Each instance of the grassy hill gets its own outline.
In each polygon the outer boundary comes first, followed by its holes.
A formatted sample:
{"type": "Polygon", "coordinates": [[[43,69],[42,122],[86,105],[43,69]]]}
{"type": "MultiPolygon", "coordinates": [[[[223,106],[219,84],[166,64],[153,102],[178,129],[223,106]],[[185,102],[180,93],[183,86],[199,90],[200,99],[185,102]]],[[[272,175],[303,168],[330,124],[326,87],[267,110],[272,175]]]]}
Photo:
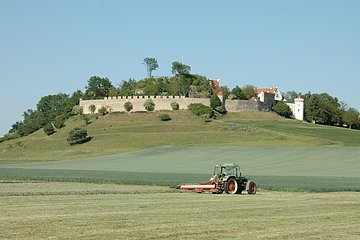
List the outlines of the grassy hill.
{"type": "Polygon", "coordinates": [[[113,113],[99,118],[87,127],[89,135],[93,137],[91,141],[83,145],[70,146],[66,140],[69,131],[75,127],[84,126],[85,122],[79,117],[73,117],[67,121],[66,126],[51,136],[46,136],[42,130],[23,138],[0,143],[0,163],[16,160],[20,161],[37,160],[55,160],[78,159],[131,151],[166,145],[179,146],[270,146],[278,147],[291,146],[338,146],[360,147],[360,131],[316,125],[282,118],[272,113],[257,112],[249,113],[229,113],[224,117],[210,122],[206,122],[183,111],[178,112],[168,112],[172,119],[168,122],[161,122],[159,118],[160,113],[135,113],[131,114],[113,113]]]}
{"type": "Polygon", "coordinates": [[[66,140],[69,131],[75,127],[85,125],[84,121],[78,117],[70,119],[65,127],[53,135],[47,137],[41,130],[25,138],[2,143],[0,147],[0,179],[11,179],[89,182],[108,182],[126,184],[174,185],[184,182],[196,182],[208,180],[214,164],[228,162],[240,163],[245,175],[250,176],[262,189],[320,191],[360,191],[360,135],[359,131],[316,125],[281,118],[271,113],[234,113],[208,123],[181,111],[169,113],[173,119],[168,122],[161,122],[159,118],[160,113],[110,114],[100,118],[87,126],[89,134],[94,138],[86,144],[70,146],[66,140]]]}

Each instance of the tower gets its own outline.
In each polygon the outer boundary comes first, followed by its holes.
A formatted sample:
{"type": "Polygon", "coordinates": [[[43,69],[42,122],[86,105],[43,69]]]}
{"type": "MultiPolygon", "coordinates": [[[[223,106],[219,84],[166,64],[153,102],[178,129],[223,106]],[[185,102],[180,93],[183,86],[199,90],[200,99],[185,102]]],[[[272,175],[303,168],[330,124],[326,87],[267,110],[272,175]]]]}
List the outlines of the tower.
{"type": "Polygon", "coordinates": [[[295,119],[304,121],[304,99],[299,96],[300,97],[295,98],[294,102],[295,104],[294,110],[294,115],[295,119]]]}

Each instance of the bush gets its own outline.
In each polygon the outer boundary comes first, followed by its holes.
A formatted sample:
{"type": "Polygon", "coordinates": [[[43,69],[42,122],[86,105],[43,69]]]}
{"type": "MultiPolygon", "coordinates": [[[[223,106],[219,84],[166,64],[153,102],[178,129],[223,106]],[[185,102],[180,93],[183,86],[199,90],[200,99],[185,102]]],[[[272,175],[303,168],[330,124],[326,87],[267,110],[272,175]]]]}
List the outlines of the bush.
{"type": "Polygon", "coordinates": [[[149,99],[145,101],[144,106],[147,111],[154,111],[155,107],[155,106],[154,102],[150,99],[149,99]]]}
{"type": "Polygon", "coordinates": [[[92,104],[92,105],[89,106],[89,109],[92,114],[94,114],[96,109],[96,106],[92,104]]]}
{"type": "Polygon", "coordinates": [[[222,114],[226,114],[227,111],[226,110],[224,106],[219,106],[214,109],[214,110],[219,113],[222,114]]]}
{"type": "Polygon", "coordinates": [[[285,103],[280,101],[281,102],[277,102],[275,106],[272,107],[272,110],[278,114],[284,117],[289,118],[292,116],[292,112],[289,106],[285,103]]]}
{"type": "Polygon", "coordinates": [[[171,105],[172,109],[175,110],[179,110],[179,103],[175,102],[172,102],[171,105]]]}
{"type": "Polygon", "coordinates": [[[133,104],[130,102],[126,102],[125,104],[124,102],[124,107],[127,112],[130,112],[133,108],[133,104]]]}
{"type": "Polygon", "coordinates": [[[211,108],[210,107],[200,103],[191,103],[188,107],[189,111],[198,116],[200,116],[206,118],[211,118],[213,116],[213,112],[211,108]]]}
{"type": "Polygon", "coordinates": [[[90,141],[92,137],[88,136],[87,134],[87,130],[85,129],[79,128],[77,127],[70,131],[67,140],[68,141],[70,145],[81,144],[90,141]]]}
{"type": "Polygon", "coordinates": [[[92,123],[92,117],[91,119],[90,115],[82,115],[82,119],[84,120],[87,125],[88,125],[92,123]]]}
{"type": "Polygon", "coordinates": [[[98,113],[103,116],[107,114],[108,112],[106,107],[103,106],[98,109],[98,113]]]}
{"type": "Polygon", "coordinates": [[[0,143],[4,141],[15,139],[22,137],[20,135],[20,134],[13,132],[9,133],[8,133],[4,135],[4,136],[0,138],[0,143]]]}
{"type": "Polygon", "coordinates": [[[159,116],[161,121],[170,121],[171,119],[171,117],[167,114],[162,114],[159,116]]]}
{"type": "Polygon", "coordinates": [[[210,101],[210,105],[212,109],[216,109],[216,107],[219,107],[223,105],[221,101],[217,95],[216,94],[212,94],[214,95],[211,95],[210,101]]]}
{"type": "Polygon", "coordinates": [[[44,132],[48,135],[50,135],[54,133],[55,131],[55,130],[52,124],[51,123],[47,123],[43,128],[44,132]]]}
{"type": "Polygon", "coordinates": [[[83,107],[78,105],[75,105],[72,110],[71,113],[73,115],[82,115],[83,113],[83,107]]]}
{"type": "Polygon", "coordinates": [[[66,117],[63,115],[59,115],[55,117],[55,121],[54,123],[55,127],[59,129],[65,126],[66,117]]]}

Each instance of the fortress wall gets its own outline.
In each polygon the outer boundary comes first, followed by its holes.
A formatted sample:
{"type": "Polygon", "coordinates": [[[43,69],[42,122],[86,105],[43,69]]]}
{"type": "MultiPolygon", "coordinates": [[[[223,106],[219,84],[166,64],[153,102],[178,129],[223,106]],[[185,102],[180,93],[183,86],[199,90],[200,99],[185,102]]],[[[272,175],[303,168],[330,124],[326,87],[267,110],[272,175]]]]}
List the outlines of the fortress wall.
{"type": "Polygon", "coordinates": [[[247,100],[226,100],[225,103],[225,107],[228,112],[242,112],[255,111],[259,111],[259,105],[257,101],[247,100]]]}
{"type": "MultiPolygon", "coordinates": [[[[138,111],[146,111],[143,105],[147,99],[152,99],[155,104],[155,111],[164,110],[172,110],[171,103],[176,102],[178,103],[180,109],[187,109],[189,104],[194,103],[201,103],[208,106],[210,105],[210,98],[187,98],[180,96],[124,96],[120,97],[107,97],[103,99],[97,100],[80,100],[80,104],[83,108],[83,114],[90,114],[89,105],[96,105],[96,111],[103,106],[107,107],[108,111],[113,112],[125,112],[124,103],[129,102],[133,103],[133,112],[138,111]]],[[[225,100],[225,106],[228,112],[258,111],[260,107],[261,107],[257,101],[247,100],[225,100]]]]}
{"type": "Polygon", "coordinates": [[[179,109],[187,109],[190,103],[201,103],[205,105],[210,105],[210,99],[204,98],[187,98],[179,96],[124,96],[120,97],[107,97],[103,99],[95,100],[80,100],[80,104],[83,108],[83,114],[90,114],[89,105],[96,105],[96,111],[103,106],[107,107],[108,111],[115,112],[121,112],[125,111],[124,107],[124,103],[131,102],[133,106],[133,111],[146,111],[143,105],[148,98],[154,101],[155,107],[155,111],[164,110],[172,110],[171,103],[176,101],[179,105],[179,109]]]}

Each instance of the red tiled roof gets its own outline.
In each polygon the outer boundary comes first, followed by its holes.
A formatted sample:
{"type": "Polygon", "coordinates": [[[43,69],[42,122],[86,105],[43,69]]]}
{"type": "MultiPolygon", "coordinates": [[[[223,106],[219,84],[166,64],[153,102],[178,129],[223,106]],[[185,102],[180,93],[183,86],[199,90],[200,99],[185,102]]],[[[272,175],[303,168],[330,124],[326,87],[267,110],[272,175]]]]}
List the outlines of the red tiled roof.
{"type": "Polygon", "coordinates": [[[276,88],[256,88],[255,91],[256,94],[258,94],[262,92],[273,94],[277,94],[276,93],[278,89],[276,88]]]}

